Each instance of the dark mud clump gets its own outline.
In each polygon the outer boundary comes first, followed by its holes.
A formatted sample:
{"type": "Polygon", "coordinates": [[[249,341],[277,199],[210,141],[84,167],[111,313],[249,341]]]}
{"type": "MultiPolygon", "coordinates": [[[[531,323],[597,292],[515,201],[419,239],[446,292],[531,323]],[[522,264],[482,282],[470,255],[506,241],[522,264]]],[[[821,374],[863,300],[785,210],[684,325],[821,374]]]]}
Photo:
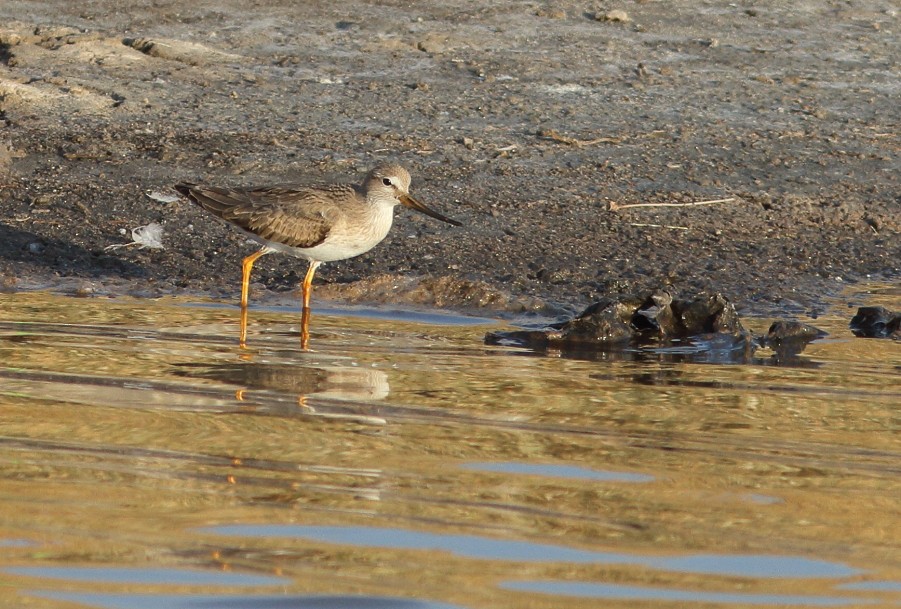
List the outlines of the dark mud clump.
{"type": "Polygon", "coordinates": [[[870,338],[890,338],[901,341],[901,313],[891,311],[883,307],[876,306],[874,307],[860,307],[850,323],[850,327],[855,336],[870,338]]]}
{"type": "Polygon", "coordinates": [[[486,343],[526,346],[543,350],[588,350],[617,349],[625,346],[670,345],[690,340],[703,341],[718,348],[726,347],[741,350],[749,348],[752,342],[752,334],[743,327],[733,304],[721,294],[702,295],[685,301],[674,297],[669,289],[659,289],[644,296],[629,296],[614,300],[606,299],[592,305],[574,319],[553,325],[547,330],[497,332],[486,335],[486,343]]]}
{"type": "Polygon", "coordinates": [[[827,334],[814,326],[793,321],[775,321],[765,336],[755,336],[744,328],[733,304],[722,294],[704,294],[688,299],[675,298],[671,289],[663,288],[644,295],[603,300],[590,306],[576,318],[552,325],[547,329],[492,332],[486,335],[485,342],[490,345],[527,347],[541,353],[554,352],[577,357],[644,352],[670,355],[678,354],[686,359],[713,359],[719,362],[747,363],[759,347],[772,348],[776,364],[792,360],[812,341],[827,334]]]}

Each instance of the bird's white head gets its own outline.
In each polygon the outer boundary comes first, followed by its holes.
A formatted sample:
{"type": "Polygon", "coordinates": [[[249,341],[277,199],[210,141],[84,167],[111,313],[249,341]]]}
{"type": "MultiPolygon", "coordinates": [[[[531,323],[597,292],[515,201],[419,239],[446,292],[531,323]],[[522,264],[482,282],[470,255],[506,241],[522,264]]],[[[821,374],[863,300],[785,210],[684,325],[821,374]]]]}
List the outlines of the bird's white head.
{"type": "Polygon", "coordinates": [[[411,177],[408,171],[399,165],[390,164],[375,167],[367,176],[364,182],[364,190],[370,196],[381,200],[392,199],[394,204],[401,203],[401,195],[408,195],[411,182],[411,177]]]}
{"type": "Polygon", "coordinates": [[[362,185],[368,200],[382,204],[388,203],[393,206],[399,203],[438,219],[456,226],[460,226],[459,222],[448,218],[430,209],[418,201],[409,194],[409,190],[411,183],[411,176],[407,170],[397,164],[388,164],[375,167],[367,176],[362,185]]]}

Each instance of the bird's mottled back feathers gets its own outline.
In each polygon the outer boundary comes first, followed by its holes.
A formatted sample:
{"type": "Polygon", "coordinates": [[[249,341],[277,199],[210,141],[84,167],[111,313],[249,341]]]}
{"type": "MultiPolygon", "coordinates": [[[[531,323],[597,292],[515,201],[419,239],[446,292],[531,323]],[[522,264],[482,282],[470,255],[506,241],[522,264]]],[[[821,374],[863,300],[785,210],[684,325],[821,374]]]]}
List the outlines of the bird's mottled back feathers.
{"type": "Polygon", "coordinates": [[[294,247],[309,248],[324,242],[333,224],[334,203],[343,200],[351,202],[359,195],[355,187],[348,185],[330,185],[315,187],[304,187],[293,185],[280,185],[249,189],[236,189],[202,186],[189,183],[181,183],[175,186],[177,191],[213,214],[246,230],[264,239],[294,247]]]}

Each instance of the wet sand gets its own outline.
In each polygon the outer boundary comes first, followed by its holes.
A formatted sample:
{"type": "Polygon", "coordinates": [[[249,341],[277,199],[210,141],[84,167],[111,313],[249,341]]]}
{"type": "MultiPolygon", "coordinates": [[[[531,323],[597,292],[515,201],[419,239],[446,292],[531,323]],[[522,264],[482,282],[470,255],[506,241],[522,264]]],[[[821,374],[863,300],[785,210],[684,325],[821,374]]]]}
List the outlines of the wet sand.
{"type": "MultiPolygon", "coordinates": [[[[167,203],[148,197],[183,179],[232,185],[358,178],[374,164],[388,160],[404,163],[413,173],[413,192],[427,204],[466,224],[460,230],[402,210],[388,239],[362,258],[322,266],[312,298],[361,302],[401,302],[462,309],[486,307],[502,311],[578,309],[600,297],[673,282],[684,295],[703,289],[721,290],[747,311],[816,314],[829,296],[866,277],[894,281],[901,277],[901,113],[898,59],[901,18],[894,2],[796,3],[663,2],[579,3],[310,3],[203,0],[189,4],[159,1],[123,10],[111,0],[81,3],[5,0],[0,7],[0,273],[4,290],[44,287],[78,293],[203,294],[232,299],[237,293],[240,259],[253,250],[244,237],[183,200],[167,203]],[[131,229],[153,222],[162,224],[164,250],[106,247],[131,241],[131,229]],[[611,204],[684,203],[728,199],[704,206],[611,208],[611,204]]],[[[275,293],[294,289],[306,270],[304,262],[272,255],[259,261],[254,279],[275,293]]]]}

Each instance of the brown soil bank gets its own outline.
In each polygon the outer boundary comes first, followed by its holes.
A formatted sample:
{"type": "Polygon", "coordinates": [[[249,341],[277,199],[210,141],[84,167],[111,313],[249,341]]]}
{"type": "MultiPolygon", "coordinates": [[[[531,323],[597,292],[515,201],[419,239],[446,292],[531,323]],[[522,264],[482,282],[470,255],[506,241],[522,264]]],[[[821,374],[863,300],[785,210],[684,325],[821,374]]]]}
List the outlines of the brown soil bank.
{"type": "MultiPolygon", "coordinates": [[[[190,291],[232,296],[237,292],[240,258],[252,250],[244,238],[186,202],[165,203],[146,196],[184,178],[232,185],[342,177],[353,180],[377,162],[392,159],[408,166],[414,177],[413,192],[425,203],[465,223],[460,230],[402,211],[389,238],[366,256],[322,267],[313,296],[517,309],[546,302],[578,309],[593,299],[671,281],[682,293],[711,288],[756,311],[816,311],[823,296],[869,275],[896,280],[901,274],[901,66],[901,19],[896,2],[866,0],[733,3],[725,1],[519,2],[321,2],[208,0],[135,3],[3,0],[0,9],[0,267],[6,287],[59,284],[59,277],[78,277],[94,288],[152,294],[190,291]],[[130,229],[152,222],[164,226],[164,250],[104,249],[130,240],[130,229]],[[730,202],[694,207],[635,207],[611,211],[610,203],[680,203],[729,198],[730,202]]],[[[272,255],[260,261],[256,279],[274,289],[293,288],[306,268],[300,261],[272,255]]]]}

